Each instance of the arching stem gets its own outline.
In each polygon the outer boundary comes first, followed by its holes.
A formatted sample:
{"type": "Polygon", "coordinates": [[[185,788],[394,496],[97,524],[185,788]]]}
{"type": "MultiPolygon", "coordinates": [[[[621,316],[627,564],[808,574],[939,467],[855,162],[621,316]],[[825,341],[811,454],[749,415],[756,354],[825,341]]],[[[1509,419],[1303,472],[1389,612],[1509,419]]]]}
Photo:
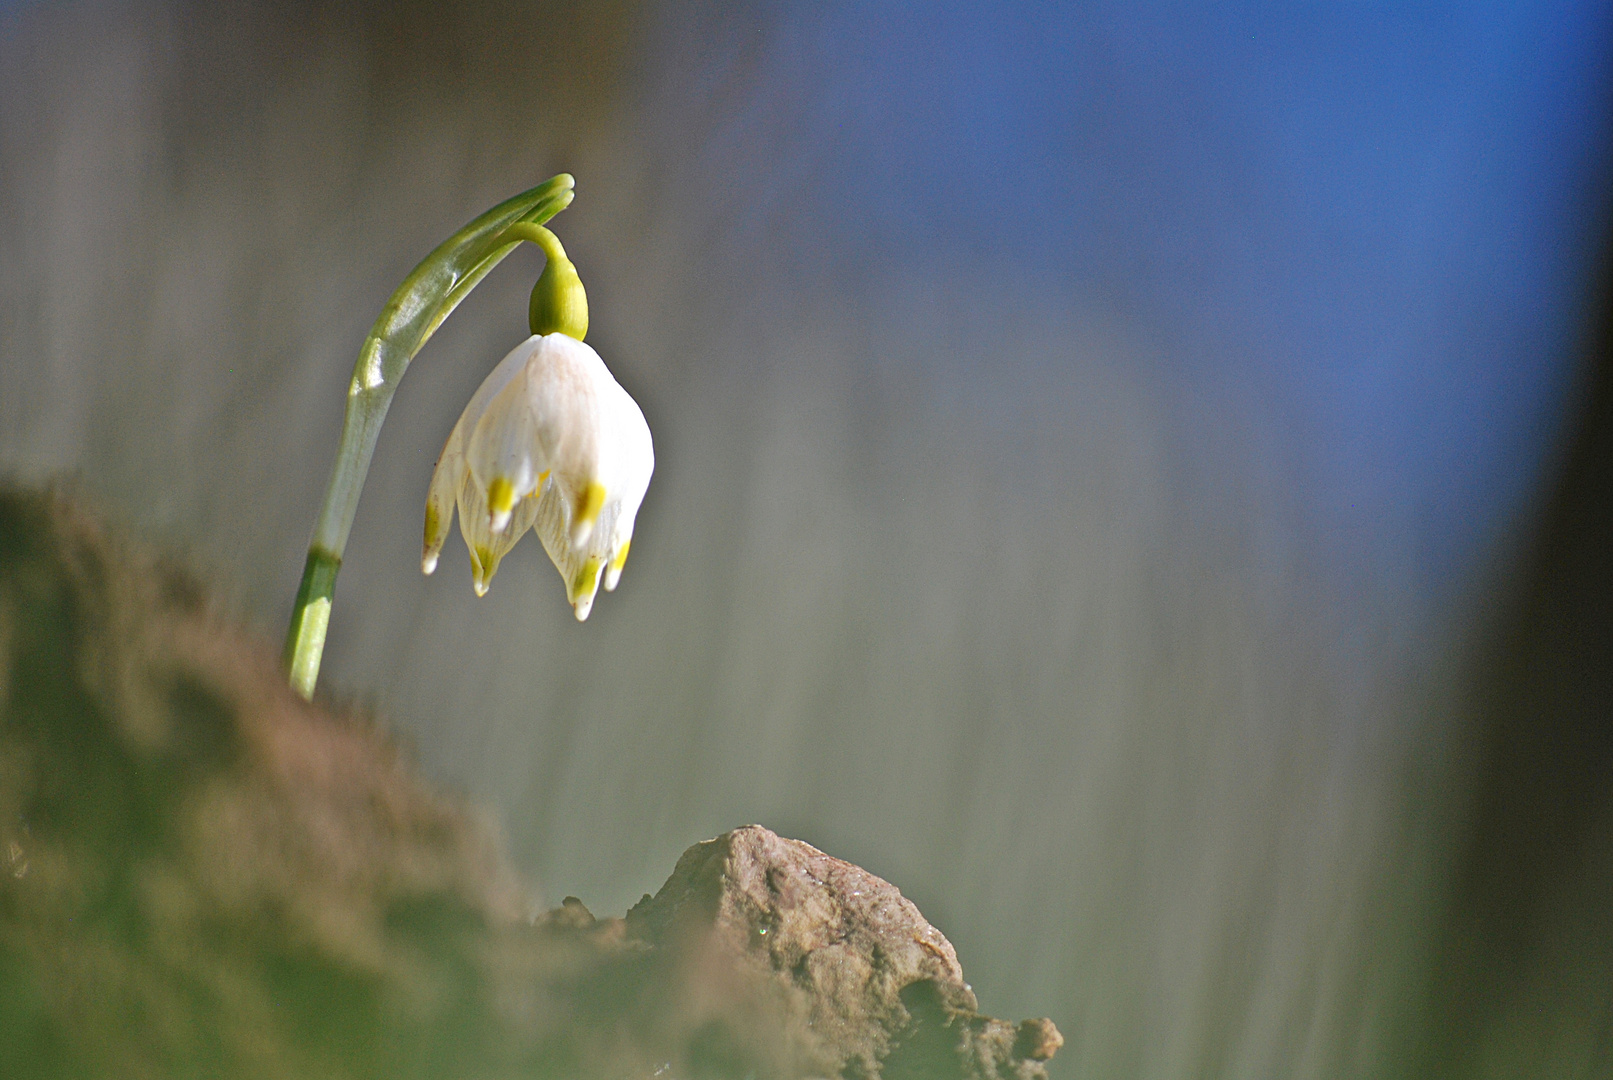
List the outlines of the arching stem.
{"type": "Polygon", "coordinates": [[[538,228],[573,201],[573,177],[562,174],[491,209],[461,229],[426,257],[392,294],[362,346],[349,388],[341,438],[326,495],[314,530],[290,622],[284,655],[292,686],[305,699],[311,698],[317,681],[337,575],[380,429],[398,384],[410,361],[469,292],[523,240],[527,226],[538,228]]]}

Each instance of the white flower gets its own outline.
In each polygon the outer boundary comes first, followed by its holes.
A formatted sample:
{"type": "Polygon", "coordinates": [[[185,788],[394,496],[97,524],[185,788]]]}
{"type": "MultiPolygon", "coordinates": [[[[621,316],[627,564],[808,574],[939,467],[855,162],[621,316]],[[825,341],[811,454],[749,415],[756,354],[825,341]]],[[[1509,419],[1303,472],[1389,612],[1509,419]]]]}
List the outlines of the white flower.
{"type": "Polygon", "coordinates": [[[453,430],[436,465],[427,500],[422,569],[433,573],[457,503],[461,532],[470,551],[475,591],[484,595],[500,561],[529,527],[535,530],[564,581],[578,621],[586,619],[602,577],[607,591],[615,588],[628,552],[635,519],[654,467],[651,436],[641,411],[590,346],[563,333],[533,336],[512,350],[478,388],[453,430]]]}

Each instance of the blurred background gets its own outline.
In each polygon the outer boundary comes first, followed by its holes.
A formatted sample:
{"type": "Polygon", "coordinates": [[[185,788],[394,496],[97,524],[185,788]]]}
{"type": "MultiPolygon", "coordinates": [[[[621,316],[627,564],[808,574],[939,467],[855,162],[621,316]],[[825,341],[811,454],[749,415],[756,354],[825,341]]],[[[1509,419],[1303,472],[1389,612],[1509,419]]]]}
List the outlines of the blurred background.
{"type": "Polygon", "coordinates": [[[593,344],[645,409],[659,460],[622,585],[579,627],[537,542],[523,540],[479,602],[457,536],[433,579],[417,571],[424,492],[438,448],[481,377],[521,337],[538,253],[516,253],[458,311],[410,369],[383,434],[339,586],[322,681],[332,694],[373,704],[413,743],[425,773],[495,810],[519,864],[546,892],[616,914],[659,885],[687,845],[749,821],[804,839],[893,881],[952,939],[987,1013],[1053,1017],[1068,1038],[1055,1077],[1613,1076],[1613,369],[1608,358],[1613,9],[1604,4],[1078,5],[24,2],[0,3],[0,470],[28,482],[67,474],[115,517],[200,566],[236,615],[278,645],[328,472],[355,350],[392,287],[433,245],[488,206],[563,169],[577,176],[577,203],[553,223],[590,287],[593,344]]]}

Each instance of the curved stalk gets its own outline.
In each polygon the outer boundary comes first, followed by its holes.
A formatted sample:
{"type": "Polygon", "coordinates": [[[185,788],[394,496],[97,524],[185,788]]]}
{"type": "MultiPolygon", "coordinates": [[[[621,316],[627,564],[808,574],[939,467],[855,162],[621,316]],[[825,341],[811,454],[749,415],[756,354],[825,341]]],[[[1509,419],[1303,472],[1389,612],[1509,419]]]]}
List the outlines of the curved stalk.
{"type": "Polygon", "coordinates": [[[293,688],[306,700],[312,697],[320,665],[337,574],[379,433],[399,381],[411,360],[470,291],[526,237],[524,228],[507,235],[513,225],[540,225],[568,206],[573,198],[573,177],[564,173],[485,212],[440,245],[409,274],[387,302],[360,350],[348,391],[342,434],[322,509],[317,520],[291,618],[284,655],[293,688]]]}

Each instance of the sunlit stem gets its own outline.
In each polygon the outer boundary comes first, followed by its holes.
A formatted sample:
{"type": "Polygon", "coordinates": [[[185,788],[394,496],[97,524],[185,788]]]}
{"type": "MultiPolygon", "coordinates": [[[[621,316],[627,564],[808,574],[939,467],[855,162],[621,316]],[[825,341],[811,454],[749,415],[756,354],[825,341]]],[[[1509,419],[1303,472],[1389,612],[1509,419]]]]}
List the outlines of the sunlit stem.
{"type": "Polygon", "coordinates": [[[540,225],[519,222],[505,231],[505,237],[529,240],[541,248],[546,256],[546,265],[532,292],[529,310],[529,325],[533,334],[543,336],[559,332],[581,341],[585,339],[589,320],[586,292],[575,268],[554,233],[540,225]]]}
{"type": "Polygon", "coordinates": [[[573,177],[562,174],[491,209],[461,229],[426,257],[392,294],[362,346],[348,390],[343,429],[325,499],[315,527],[289,627],[284,656],[293,688],[306,699],[313,695],[325,641],[336,579],[380,429],[398,384],[408,364],[468,293],[522,241],[526,226],[538,227],[572,202],[573,177]]]}
{"type": "Polygon", "coordinates": [[[567,256],[557,236],[550,230],[534,222],[519,221],[507,228],[502,235],[505,240],[526,240],[532,242],[541,248],[548,259],[567,260],[567,256]]]}

